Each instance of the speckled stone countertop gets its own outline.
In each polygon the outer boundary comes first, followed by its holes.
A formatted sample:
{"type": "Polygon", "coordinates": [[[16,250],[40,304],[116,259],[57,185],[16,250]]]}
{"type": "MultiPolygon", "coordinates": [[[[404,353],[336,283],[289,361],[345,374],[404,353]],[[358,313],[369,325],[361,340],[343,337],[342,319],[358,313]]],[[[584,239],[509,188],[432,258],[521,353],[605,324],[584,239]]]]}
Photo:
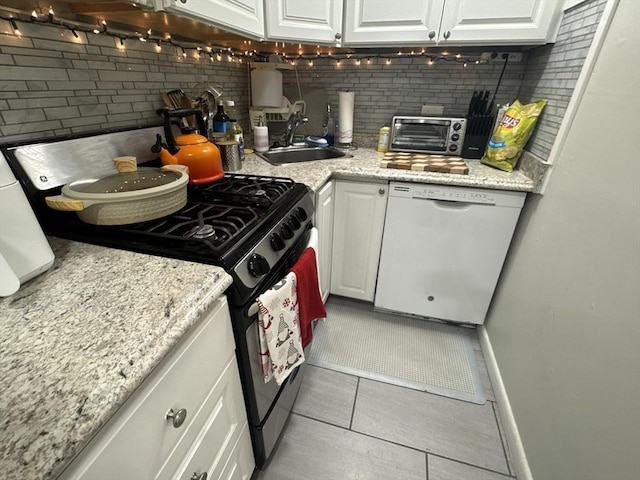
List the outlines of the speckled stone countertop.
{"type": "Polygon", "coordinates": [[[56,257],[54,265],[49,271],[28,282],[14,295],[0,300],[0,473],[2,479],[54,479],[97,431],[116,411],[187,331],[197,322],[204,310],[231,285],[231,277],[218,267],[128,252],[54,238],[48,238],[56,257]]]}
{"type": "Polygon", "coordinates": [[[241,170],[235,173],[288,177],[307,185],[314,193],[332,176],[337,178],[387,181],[389,180],[485,188],[529,192],[534,190],[534,181],[518,170],[511,173],[504,172],[482,164],[477,160],[465,160],[469,168],[469,174],[465,175],[388,169],[379,167],[383,154],[371,149],[363,148],[348,152],[354,157],[340,159],[324,160],[277,166],[273,166],[255,154],[247,155],[241,170]]]}

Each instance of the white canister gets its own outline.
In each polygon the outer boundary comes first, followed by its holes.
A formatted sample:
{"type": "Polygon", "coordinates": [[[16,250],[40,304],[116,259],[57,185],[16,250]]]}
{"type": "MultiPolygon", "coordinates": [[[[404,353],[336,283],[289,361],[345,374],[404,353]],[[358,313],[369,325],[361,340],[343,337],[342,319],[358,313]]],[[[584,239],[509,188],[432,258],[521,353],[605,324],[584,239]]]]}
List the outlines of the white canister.
{"type": "Polygon", "coordinates": [[[251,84],[252,106],[259,107],[280,107],[282,103],[283,91],[283,86],[282,73],[274,67],[262,67],[252,70],[251,75],[251,84]]]}

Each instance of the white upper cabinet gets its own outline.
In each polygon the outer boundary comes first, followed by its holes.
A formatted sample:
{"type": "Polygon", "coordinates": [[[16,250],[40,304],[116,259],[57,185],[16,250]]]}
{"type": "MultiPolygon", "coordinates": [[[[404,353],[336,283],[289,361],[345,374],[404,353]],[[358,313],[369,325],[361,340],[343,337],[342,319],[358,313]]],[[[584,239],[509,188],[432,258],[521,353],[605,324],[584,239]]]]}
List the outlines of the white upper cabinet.
{"type": "Polygon", "coordinates": [[[349,45],[416,44],[423,45],[436,44],[445,0],[404,0],[400,3],[386,0],[345,0],[345,15],[344,44],[349,45]]]}
{"type": "MultiPolygon", "coordinates": [[[[264,39],[264,13],[263,0],[153,0],[152,6],[157,10],[161,10],[197,19],[220,27],[231,32],[257,39],[264,39]]],[[[150,0],[146,0],[143,4],[149,4],[150,0]]]]}
{"type": "Polygon", "coordinates": [[[542,44],[554,41],[561,18],[563,2],[552,0],[405,0],[398,2],[383,0],[344,0],[344,46],[423,45],[509,45],[542,44]]]}
{"type": "Polygon", "coordinates": [[[561,20],[563,1],[533,0],[446,0],[443,12],[438,39],[439,44],[450,44],[454,45],[471,44],[509,45],[516,44],[542,44],[554,41],[561,20]]]}
{"type": "Polygon", "coordinates": [[[342,0],[265,0],[266,31],[269,40],[282,40],[311,43],[340,45],[342,36],[342,0]]]}

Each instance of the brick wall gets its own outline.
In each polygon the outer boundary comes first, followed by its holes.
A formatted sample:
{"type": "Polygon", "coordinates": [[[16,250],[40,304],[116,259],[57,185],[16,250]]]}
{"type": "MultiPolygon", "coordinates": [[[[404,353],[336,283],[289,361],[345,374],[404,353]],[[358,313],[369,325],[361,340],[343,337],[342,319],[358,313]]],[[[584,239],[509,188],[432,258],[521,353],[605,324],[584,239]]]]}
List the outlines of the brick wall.
{"type": "Polygon", "coordinates": [[[195,98],[199,93],[194,87],[201,82],[223,85],[225,98],[236,100],[242,113],[241,124],[248,129],[248,68],[246,64],[211,61],[208,55],[200,59],[191,57],[185,58],[173,46],[164,46],[158,54],[155,44],[132,39],[125,41],[125,49],[121,48],[119,39],[109,36],[78,32],[79,38],[75,38],[69,30],[51,26],[20,23],[21,36],[15,36],[8,22],[0,21],[0,142],[4,143],[102,130],[106,128],[132,127],[157,123],[161,120],[155,109],[164,106],[159,92],[180,88],[195,98]]]}
{"type": "Polygon", "coordinates": [[[527,67],[518,95],[521,102],[525,103],[546,98],[548,102],[532,136],[527,145],[527,150],[545,161],[548,157],[573,92],[602,13],[607,0],[588,0],[566,11],[555,43],[535,48],[531,50],[527,67]]]}
{"type": "MultiPolygon", "coordinates": [[[[125,49],[121,49],[117,38],[80,32],[77,40],[70,31],[47,25],[20,24],[22,37],[15,36],[8,22],[0,21],[0,142],[4,143],[112,128],[146,125],[160,121],[154,110],[163,106],[159,92],[180,88],[193,97],[198,94],[194,87],[201,82],[217,83],[224,87],[225,97],[234,99],[239,105],[241,125],[248,131],[249,72],[246,63],[212,62],[207,58],[185,58],[173,47],[164,46],[159,54],[152,44],[127,39],[125,49]]],[[[387,124],[395,113],[418,113],[422,104],[443,105],[447,114],[464,115],[473,90],[495,90],[502,64],[469,64],[441,61],[429,66],[424,58],[393,58],[389,66],[384,60],[372,58],[371,65],[364,61],[357,67],[353,61],[344,60],[339,66],[333,60],[317,59],[312,67],[302,64],[294,71],[283,71],[285,92],[297,92],[297,78],[303,91],[322,91],[324,100],[337,109],[338,91],[350,89],[356,93],[354,121],[357,133],[375,136],[382,125],[387,124]]],[[[531,49],[522,63],[508,64],[496,103],[504,103],[518,98],[524,102],[545,98],[550,100],[528,146],[529,150],[543,159],[547,157],[572,93],[606,0],[589,0],[569,10],[565,15],[556,44],[531,49]]]]}
{"type": "MultiPolygon", "coordinates": [[[[323,59],[315,60],[312,67],[301,65],[297,73],[302,90],[325,89],[327,101],[336,112],[338,108],[338,91],[355,91],[354,124],[358,133],[377,135],[379,128],[389,123],[394,114],[420,114],[421,104],[442,105],[446,114],[465,116],[473,90],[489,90],[494,92],[503,64],[476,64],[470,61],[465,68],[463,63],[439,60],[430,66],[424,58],[394,58],[388,66],[385,59],[374,58],[369,66],[364,59],[358,67],[353,60],[342,60],[339,66],[335,60],[323,59]]],[[[515,98],[524,76],[526,61],[508,65],[497,98],[497,103],[502,104],[515,98]]],[[[286,70],[283,75],[286,90],[295,91],[297,87],[296,73],[286,70]]]]}

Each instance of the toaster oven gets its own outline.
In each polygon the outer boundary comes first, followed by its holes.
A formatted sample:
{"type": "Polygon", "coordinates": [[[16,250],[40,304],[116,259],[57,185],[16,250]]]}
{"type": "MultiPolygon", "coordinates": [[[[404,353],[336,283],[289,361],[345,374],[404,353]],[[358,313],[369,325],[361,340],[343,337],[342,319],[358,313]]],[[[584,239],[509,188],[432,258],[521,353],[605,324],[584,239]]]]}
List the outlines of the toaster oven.
{"type": "Polygon", "coordinates": [[[466,127],[466,119],[457,117],[398,116],[393,116],[389,150],[394,151],[449,155],[460,155],[462,150],[466,127]]]}

